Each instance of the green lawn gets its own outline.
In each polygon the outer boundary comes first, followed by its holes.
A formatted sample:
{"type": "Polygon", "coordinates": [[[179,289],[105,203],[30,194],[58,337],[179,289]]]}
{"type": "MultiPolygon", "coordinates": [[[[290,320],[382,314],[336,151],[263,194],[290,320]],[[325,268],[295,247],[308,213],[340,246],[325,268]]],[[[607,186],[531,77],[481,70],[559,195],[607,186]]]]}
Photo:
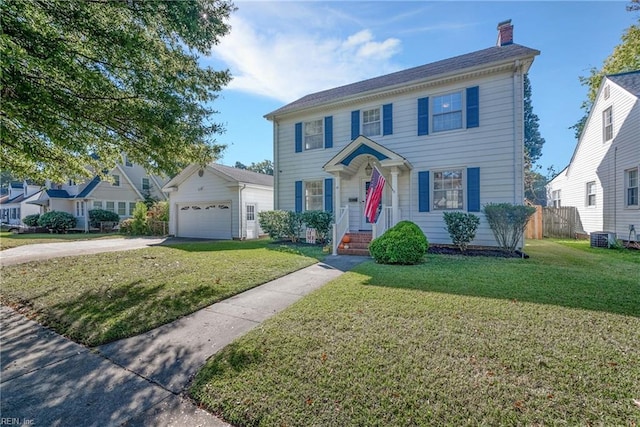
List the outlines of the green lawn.
{"type": "Polygon", "coordinates": [[[322,255],[320,247],[302,247],[296,249],[270,244],[268,240],[237,242],[193,243],[153,247],[137,250],[64,258],[5,267],[0,270],[2,285],[0,292],[0,302],[22,309],[29,316],[78,342],[92,346],[141,333],[268,281],[312,264],[322,255]]]}
{"type": "Polygon", "coordinates": [[[0,232],[0,250],[8,249],[29,244],[46,243],[63,242],[67,241],[112,238],[124,238],[124,236],[116,233],[81,233],[59,234],[38,233],[16,234],[9,232],[0,232]]]}
{"type": "Polygon", "coordinates": [[[357,267],[263,324],[213,357],[196,377],[190,394],[203,406],[235,425],[286,426],[328,425],[351,426],[470,425],[640,425],[640,408],[633,401],[640,398],[640,252],[588,248],[588,242],[533,241],[525,248],[531,259],[500,259],[429,255],[424,264],[415,266],[386,266],[368,262],[357,267]]]}

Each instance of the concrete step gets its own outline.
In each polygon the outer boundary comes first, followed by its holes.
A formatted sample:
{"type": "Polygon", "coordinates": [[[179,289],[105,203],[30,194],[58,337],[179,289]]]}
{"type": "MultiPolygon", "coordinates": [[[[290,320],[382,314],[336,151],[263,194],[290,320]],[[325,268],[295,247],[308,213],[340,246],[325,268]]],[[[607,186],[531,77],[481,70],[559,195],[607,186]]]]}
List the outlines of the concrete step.
{"type": "Polygon", "coordinates": [[[367,249],[358,249],[350,247],[351,248],[345,249],[338,249],[338,254],[341,255],[362,256],[370,256],[369,250],[367,249]]]}

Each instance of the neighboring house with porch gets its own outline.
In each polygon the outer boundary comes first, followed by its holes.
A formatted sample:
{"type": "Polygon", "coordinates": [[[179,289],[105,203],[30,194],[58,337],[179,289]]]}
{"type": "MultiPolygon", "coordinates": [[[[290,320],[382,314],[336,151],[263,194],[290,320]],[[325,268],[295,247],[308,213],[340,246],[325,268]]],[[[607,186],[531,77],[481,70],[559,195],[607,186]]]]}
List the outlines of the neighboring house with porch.
{"type": "Polygon", "coordinates": [[[115,166],[109,173],[110,180],[103,180],[98,175],[87,181],[81,182],[70,181],[60,184],[47,182],[44,186],[37,186],[25,182],[22,186],[22,194],[18,194],[20,188],[13,189],[17,197],[11,198],[11,192],[8,200],[0,205],[0,213],[3,222],[7,222],[11,224],[20,224],[25,216],[32,214],[40,214],[51,211],[63,211],[74,215],[77,220],[76,229],[89,231],[88,211],[92,209],[103,209],[118,213],[121,219],[131,217],[136,203],[144,200],[149,196],[157,200],[167,200],[166,196],[161,189],[168,179],[148,174],[142,166],[129,162],[127,158],[123,155],[123,161],[115,166]]]}
{"type": "Polygon", "coordinates": [[[482,218],[474,245],[496,245],[493,235],[481,212],[482,205],[492,202],[524,203],[523,80],[539,51],[513,43],[513,25],[508,21],[499,25],[497,46],[305,96],[266,115],[274,127],[275,209],[300,211],[321,209],[334,212],[336,225],[335,247],[345,233],[364,231],[376,236],[401,220],[412,220],[424,231],[431,243],[451,243],[443,218],[443,212],[453,210],[475,213],[482,218]],[[376,224],[369,224],[364,214],[365,194],[374,165],[385,176],[386,184],[382,198],[383,207],[376,224]]]}
{"type": "Polygon", "coordinates": [[[555,207],[567,206],[576,207],[584,233],[590,233],[603,231],[616,233],[617,238],[624,240],[637,240],[640,228],[640,207],[639,194],[640,172],[640,70],[604,77],[570,162],[568,166],[547,184],[547,192],[555,207]]]}
{"type": "Polygon", "coordinates": [[[169,196],[169,234],[180,237],[211,239],[252,239],[260,237],[262,233],[258,219],[258,212],[273,210],[273,176],[213,163],[204,167],[194,164],[187,167],[165,185],[163,189],[169,196]]]}

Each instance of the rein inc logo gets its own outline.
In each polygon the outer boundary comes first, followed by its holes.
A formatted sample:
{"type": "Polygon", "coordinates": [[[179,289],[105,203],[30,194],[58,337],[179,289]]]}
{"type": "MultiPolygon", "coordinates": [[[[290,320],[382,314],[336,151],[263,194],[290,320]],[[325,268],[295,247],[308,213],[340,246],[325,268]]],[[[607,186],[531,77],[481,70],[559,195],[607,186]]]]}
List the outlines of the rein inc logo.
{"type": "Polygon", "coordinates": [[[21,418],[13,418],[4,417],[0,418],[0,425],[35,425],[35,424],[33,419],[21,418]]]}

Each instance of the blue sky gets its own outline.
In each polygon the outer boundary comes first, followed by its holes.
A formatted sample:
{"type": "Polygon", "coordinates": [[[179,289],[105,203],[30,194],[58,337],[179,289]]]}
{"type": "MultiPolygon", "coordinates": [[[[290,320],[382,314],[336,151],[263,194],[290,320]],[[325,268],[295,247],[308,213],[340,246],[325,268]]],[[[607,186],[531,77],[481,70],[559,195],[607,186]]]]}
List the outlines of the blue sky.
{"type": "Polygon", "coordinates": [[[568,164],[576,143],[573,130],[569,129],[583,114],[580,106],[586,95],[586,88],[580,85],[579,76],[586,76],[591,67],[598,67],[620,42],[623,31],[638,20],[638,13],[624,10],[628,2],[614,1],[599,2],[583,1],[566,2],[546,1],[460,2],[332,1],[318,2],[296,1],[236,1],[237,10],[231,17],[232,30],[202,63],[217,69],[229,68],[234,78],[212,106],[217,110],[216,121],[225,125],[227,131],[216,140],[228,146],[220,163],[232,165],[237,161],[247,164],[272,158],[272,125],[262,116],[307,94],[482,49],[496,44],[498,22],[512,18],[515,43],[541,50],[529,73],[532,86],[533,109],[540,119],[540,131],[546,142],[539,162],[543,175],[550,165],[559,171],[568,164]]]}

